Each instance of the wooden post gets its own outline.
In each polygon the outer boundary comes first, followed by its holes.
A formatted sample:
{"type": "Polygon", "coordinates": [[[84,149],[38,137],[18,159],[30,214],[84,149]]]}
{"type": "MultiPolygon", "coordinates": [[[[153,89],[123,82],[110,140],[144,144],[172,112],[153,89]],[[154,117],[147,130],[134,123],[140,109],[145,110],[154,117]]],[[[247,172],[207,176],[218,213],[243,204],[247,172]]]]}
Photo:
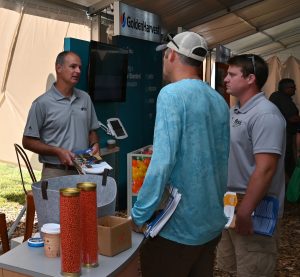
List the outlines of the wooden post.
{"type": "Polygon", "coordinates": [[[32,236],[34,220],[35,210],[34,200],[32,191],[28,191],[26,195],[26,213],[25,230],[23,242],[27,240],[32,236]]]}
{"type": "Polygon", "coordinates": [[[4,253],[10,250],[10,248],[9,243],[7,230],[6,217],[4,213],[0,213],[0,235],[2,243],[3,253],[4,253]]]}

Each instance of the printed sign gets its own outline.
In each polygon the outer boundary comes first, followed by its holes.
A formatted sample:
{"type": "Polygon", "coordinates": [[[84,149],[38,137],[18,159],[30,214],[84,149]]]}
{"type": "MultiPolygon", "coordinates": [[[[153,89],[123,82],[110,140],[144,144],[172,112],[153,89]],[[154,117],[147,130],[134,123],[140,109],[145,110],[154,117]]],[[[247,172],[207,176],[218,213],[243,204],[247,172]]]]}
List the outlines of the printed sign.
{"type": "Polygon", "coordinates": [[[161,41],[161,25],[159,16],[152,13],[148,12],[132,7],[120,2],[114,2],[114,35],[121,35],[131,37],[138,38],[150,41],[159,42],[161,41]]]}

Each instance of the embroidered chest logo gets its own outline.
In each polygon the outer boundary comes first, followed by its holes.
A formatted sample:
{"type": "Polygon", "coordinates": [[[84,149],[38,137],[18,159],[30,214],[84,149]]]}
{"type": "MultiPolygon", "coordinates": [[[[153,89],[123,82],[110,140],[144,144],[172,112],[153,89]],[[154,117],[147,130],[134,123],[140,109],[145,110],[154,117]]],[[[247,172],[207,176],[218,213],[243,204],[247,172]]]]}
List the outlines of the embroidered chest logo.
{"type": "Polygon", "coordinates": [[[81,107],[82,112],[83,111],[87,111],[87,108],[85,107],[81,107]]]}
{"type": "Polygon", "coordinates": [[[236,120],[232,119],[233,120],[232,123],[232,127],[237,127],[241,126],[242,122],[241,120],[235,119],[236,120]]]}

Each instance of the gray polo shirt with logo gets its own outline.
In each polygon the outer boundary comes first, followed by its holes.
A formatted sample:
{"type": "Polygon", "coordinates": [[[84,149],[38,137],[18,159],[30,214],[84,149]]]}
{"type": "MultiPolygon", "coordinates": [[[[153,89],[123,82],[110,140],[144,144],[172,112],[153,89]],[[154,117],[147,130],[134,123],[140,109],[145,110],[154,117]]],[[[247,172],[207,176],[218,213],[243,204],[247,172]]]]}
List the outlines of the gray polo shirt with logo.
{"type": "Polygon", "coordinates": [[[280,217],[283,211],[285,188],[284,163],[285,143],[285,119],[275,105],[265,98],[262,92],[256,95],[249,100],[240,109],[239,104],[230,110],[230,148],[228,172],[228,190],[231,191],[244,194],[247,188],[249,180],[255,168],[255,154],[262,153],[274,153],[280,155],[277,169],[267,194],[278,197],[280,205],[280,217]]]}
{"type": "MultiPolygon", "coordinates": [[[[98,121],[90,96],[85,92],[74,88],[73,95],[69,98],[62,95],[53,84],[51,88],[33,102],[30,110],[24,132],[24,136],[34,137],[39,139],[46,144],[59,147],[73,151],[85,149],[89,147],[89,131],[99,129],[98,121]]],[[[56,156],[39,155],[39,161],[43,163],[59,164],[60,162],[56,156]]]]}

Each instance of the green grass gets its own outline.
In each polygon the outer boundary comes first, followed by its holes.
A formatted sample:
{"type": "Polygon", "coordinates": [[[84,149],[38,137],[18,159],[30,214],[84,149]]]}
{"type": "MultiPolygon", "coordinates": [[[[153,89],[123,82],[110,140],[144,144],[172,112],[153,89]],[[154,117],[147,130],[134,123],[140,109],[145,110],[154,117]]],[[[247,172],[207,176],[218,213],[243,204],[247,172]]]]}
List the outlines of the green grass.
{"type": "MultiPolygon", "coordinates": [[[[3,207],[8,206],[12,208],[19,205],[23,205],[25,201],[25,198],[22,184],[21,177],[18,166],[13,165],[0,162],[0,208],[3,207]]],[[[31,190],[31,186],[32,182],[29,174],[26,168],[23,168],[22,173],[23,171],[23,175],[25,182],[25,186],[27,190],[31,190]]],[[[40,178],[40,171],[34,171],[37,180],[41,179],[40,178]]]]}

